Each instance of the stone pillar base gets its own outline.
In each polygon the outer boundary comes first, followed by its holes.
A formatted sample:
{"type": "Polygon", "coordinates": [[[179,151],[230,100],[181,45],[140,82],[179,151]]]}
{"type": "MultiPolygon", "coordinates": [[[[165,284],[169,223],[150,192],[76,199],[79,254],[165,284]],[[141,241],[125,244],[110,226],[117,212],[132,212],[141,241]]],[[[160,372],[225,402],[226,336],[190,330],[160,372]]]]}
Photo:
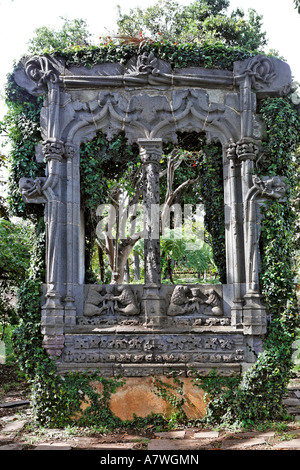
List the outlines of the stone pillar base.
{"type": "Polygon", "coordinates": [[[62,352],[64,346],[65,336],[63,335],[55,335],[51,336],[49,335],[45,335],[42,342],[42,345],[50,357],[51,358],[55,358],[53,357],[59,358],[62,352]]]}
{"type": "Polygon", "coordinates": [[[262,305],[261,300],[261,295],[255,292],[246,294],[244,298],[245,302],[243,309],[243,330],[245,335],[249,335],[260,336],[265,335],[267,331],[267,321],[266,308],[262,305]]]}
{"type": "Polygon", "coordinates": [[[163,325],[165,319],[162,314],[166,309],[165,300],[160,293],[160,286],[154,285],[145,285],[144,288],[144,292],[143,299],[145,310],[145,326],[152,327],[150,326],[158,327],[163,325]]]}

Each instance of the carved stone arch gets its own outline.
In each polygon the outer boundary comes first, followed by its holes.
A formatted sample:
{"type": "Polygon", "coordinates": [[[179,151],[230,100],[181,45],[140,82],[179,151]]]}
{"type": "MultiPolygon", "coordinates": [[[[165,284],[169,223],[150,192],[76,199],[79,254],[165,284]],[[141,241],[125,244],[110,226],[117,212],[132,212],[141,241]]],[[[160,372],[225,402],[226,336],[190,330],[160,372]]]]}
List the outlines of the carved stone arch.
{"type": "MultiPolygon", "coordinates": [[[[259,55],[233,64],[233,71],[193,67],[174,69],[151,52],[136,55],[125,67],[119,64],[100,64],[90,69],[83,67],[67,67],[63,60],[55,57],[34,57],[21,63],[15,73],[15,81],[33,95],[46,95],[41,117],[42,151],[47,163],[46,177],[35,179],[28,178],[20,180],[20,192],[27,203],[44,203],[47,234],[47,278],[43,296],[42,329],[45,347],[50,355],[61,356],[58,362],[59,371],[101,368],[106,375],[115,375],[125,371],[125,375],[143,375],[164,374],[172,360],[181,373],[188,376],[188,364],[206,373],[213,362],[224,373],[240,370],[255,360],[248,348],[256,349],[266,331],[266,311],[261,301],[257,277],[259,271],[258,240],[261,217],[257,209],[269,197],[282,197],[285,189],[280,178],[255,180],[255,161],[260,157],[262,130],[256,111],[256,100],[270,96],[283,96],[289,92],[291,85],[291,70],[282,60],[259,55]],[[207,293],[185,286],[177,296],[171,296],[171,287],[161,285],[159,271],[159,243],[149,213],[144,221],[150,235],[146,240],[145,265],[147,276],[146,286],[135,287],[140,301],[142,322],[137,321],[138,329],[128,329],[122,337],[123,322],[118,322],[115,330],[104,330],[120,319],[116,316],[104,318],[104,329],[100,320],[101,349],[93,350],[97,340],[92,334],[95,323],[84,317],[85,298],[100,298],[102,303],[97,312],[115,312],[112,301],[115,295],[111,286],[105,286],[101,295],[84,283],[82,254],[83,238],[80,207],[79,145],[93,138],[99,130],[105,132],[108,139],[122,131],[130,142],[138,142],[145,180],[143,196],[147,208],[157,206],[158,175],[163,142],[176,142],[178,132],[204,132],[208,140],[221,142],[223,150],[223,160],[226,242],[227,283],[207,293]],[[183,313],[184,317],[166,314],[171,297],[175,302],[170,311],[183,313]],[[131,349],[133,344],[140,348],[141,354],[132,356],[131,349]],[[183,297],[190,310],[186,311],[181,303],[183,297]],[[119,354],[118,347],[124,347],[126,354],[119,354]],[[218,354],[209,354],[209,350],[215,348],[218,354]],[[229,349],[228,355],[224,354],[224,344],[229,349]],[[196,320],[193,312],[199,312],[196,320]],[[82,333],[82,342],[77,336],[82,333]]],[[[130,297],[129,290],[120,302],[124,306],[130,297]]]]}

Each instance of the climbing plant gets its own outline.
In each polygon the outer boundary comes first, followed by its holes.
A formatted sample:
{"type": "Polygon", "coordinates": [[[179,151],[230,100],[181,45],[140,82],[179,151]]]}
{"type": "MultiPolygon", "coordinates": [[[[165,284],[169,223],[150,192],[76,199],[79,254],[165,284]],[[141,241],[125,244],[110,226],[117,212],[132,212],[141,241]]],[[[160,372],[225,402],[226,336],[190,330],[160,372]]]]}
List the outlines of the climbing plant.
{"type": "MultiPolygon", "coordinates": [[[[291,345],[294,339],[297,320],[296,298],[293,283],[293,255],[295,244],[295,201],[300,167],[294,156],[300,141],[300,125],[299,116],[296,109],[288,98],[270,98],[259,103],[261,116],[267,130],[263,146],[264,155],[257,164],[257,172],[261,175],[279,175],[285,177],[289,188],[284,204],[274,201],[266,205],[261,240],[261,253],[262,259],[261,286],[269,318],[269,326],[263,352],[258,355],[257,362],[238,381],[231,381],[230,387],[218,386],[210,403],[208,417],[219,422],[252,422],[283,416],[282,399],[292,372],[291,345]]],[[[44,424],[51,426],[61,426],[69,422],[70,416],[79,412],[82,393],[86,394],[92,404],[88,412],[83,413],[80,423],[92,423],[96,412],[104,421],[117,422],[108,409],[108,396],[123,384],[119,381],[106,382],[98,375],[92,378],[102,381],[105,391],[103,398],[95,397],[90,378],[85,375],[70,374],[64,378],[56,375],[54,362],[49,359],[42,346],[42,337],[40,333],[40,287],[44,280],[44,255],[45,237],[42,214],[43,208],[39,205],[24,205],[18,189],[18,182],[21,177],[35,177],[44,175],[45,163],[35,159],[35,149],[40,140],[39,120],[42,98],[33,97],[14,83],[13,74],[8,79],[6,98],[9,110],[1,125],[6,131],[13,147],[9,155],[10,166],[9,199],[11,211],[16,215],[31,219],[36,228],[36,244],[32,250],[31,265],[26,279],[20,288],[18,304],[20,323],[14,335],[15,350],[21,368],[32,385],[33,403],[37,419],[44,424]],[[106,412],[99,413],[104,406],[106,412]]],[[[84,202],[84,210],[91,214],[96,204],[103,202],[107,189],[106,173],[104,169],[109,169],[112,178],[120,174],[127,166],[135,162],[136,154],[126,143],[123,135],[108,143],[100,133],[94,141],[81,145],[82,198],[84,202]]],[[[210,146],[201,141],[202,157],[197,168],[201,174],[200,195],[206,210],[206,225],[211,239],[215,260],[224,283],[225,277],[224,204],[222,183],[222,156],[219,145],[210,146]]],[[[161,43],[144,44],[140,51],[153,51],[159,58],[168,60],[172,66],[186,67],[190,65],[231,69],[234,61],[256,55],[256,51],[232,47],[219,43],[185,44],[161,43]]],[[[99,47],[75,47],[51,51],[65,59],[67,64],[92,66],[104,62],[120,62],[124,64],[137,52],[135,46],[107,44],[99,47]]],[[[196,382],[208,390],[212,390],[212,383],[218,379],[212,375],[209,382],[202,378],[196,378],[196,382]]],[[[93,235],[91,229],[90,244],[93,235]]]]}

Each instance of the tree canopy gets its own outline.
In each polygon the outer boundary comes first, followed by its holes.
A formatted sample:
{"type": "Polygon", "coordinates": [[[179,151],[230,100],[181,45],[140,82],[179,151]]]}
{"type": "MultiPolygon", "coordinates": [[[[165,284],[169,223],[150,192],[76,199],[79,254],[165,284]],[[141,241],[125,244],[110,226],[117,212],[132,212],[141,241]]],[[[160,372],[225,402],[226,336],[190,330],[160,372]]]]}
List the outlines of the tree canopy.
{"type": "Polygon", "coordinates": [[[60,29],[56,29],[45,26],[40,27],[35,30],[34,35],[28,42],[28,50],[30,53],[37,54],[42,53],[46,50],[62,49],[75,47],[76,46],[91,46],[91,34],[88,29],[88,26],[85,20],[81,19],[74,19],[70,20],[64,17],[61,17],[62,25],[60,29]]]}
{"type": "Polygon", "coordinates": [[[252,9],[248,10],[248,16],[240,7],[228,15],[227,11],[230,4],[229,0],[197,0],[187,6],[183,6],[175,0],[158,0],[155,4],[144,9],[140,7],[130,9],[128,13],[122,13],[120,6],[118,8],[118,26],[120,35],[139,36],[137,35],[149,36],[154,40],[161,38],[167,41],[197,43],[209,40],[213,42],[219,41],[231,46],[236,46],[257,49],[266,45],[266,33],[262,31],[262,16],[252,9]]]}

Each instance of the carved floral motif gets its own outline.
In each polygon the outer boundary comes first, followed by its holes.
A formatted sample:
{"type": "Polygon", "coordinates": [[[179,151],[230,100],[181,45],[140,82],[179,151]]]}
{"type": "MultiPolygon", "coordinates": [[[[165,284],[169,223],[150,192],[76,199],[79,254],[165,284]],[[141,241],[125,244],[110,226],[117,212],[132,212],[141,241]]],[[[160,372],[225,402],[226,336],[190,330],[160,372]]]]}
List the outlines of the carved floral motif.
{"type": "Polygon", "coordinates": [[[262,89],[266,85],[270,85],[277,76],[275,70],[273,61],[269,58],[263,55],[259,55],[251,59],[250,59],[244,72],[242,76],[249,76],[252,86],[257,89],[262,89]]]}
{"type": "Polygon", "coordinates": [[[137,61],[135,66],[130,70],[129,71],[130,74],[138,74],[142,73],[146,74],[159,75],[160,71],[159,68],[159,64],[158,60],[153,53],[145,52],[137,57],[137,61]]]}
{"type": "Polygon", "coordinates": [[[37,86],[40,87],[46,86],[47,82],[53,83],[57,83],[60,79],[59,78],[59,73],[53,66],[50,62],[48,58],[44,56],[35,56],[25,63],[25,71],[28,77],[32,79],[35,82],[37,82],[37,86]]]}

